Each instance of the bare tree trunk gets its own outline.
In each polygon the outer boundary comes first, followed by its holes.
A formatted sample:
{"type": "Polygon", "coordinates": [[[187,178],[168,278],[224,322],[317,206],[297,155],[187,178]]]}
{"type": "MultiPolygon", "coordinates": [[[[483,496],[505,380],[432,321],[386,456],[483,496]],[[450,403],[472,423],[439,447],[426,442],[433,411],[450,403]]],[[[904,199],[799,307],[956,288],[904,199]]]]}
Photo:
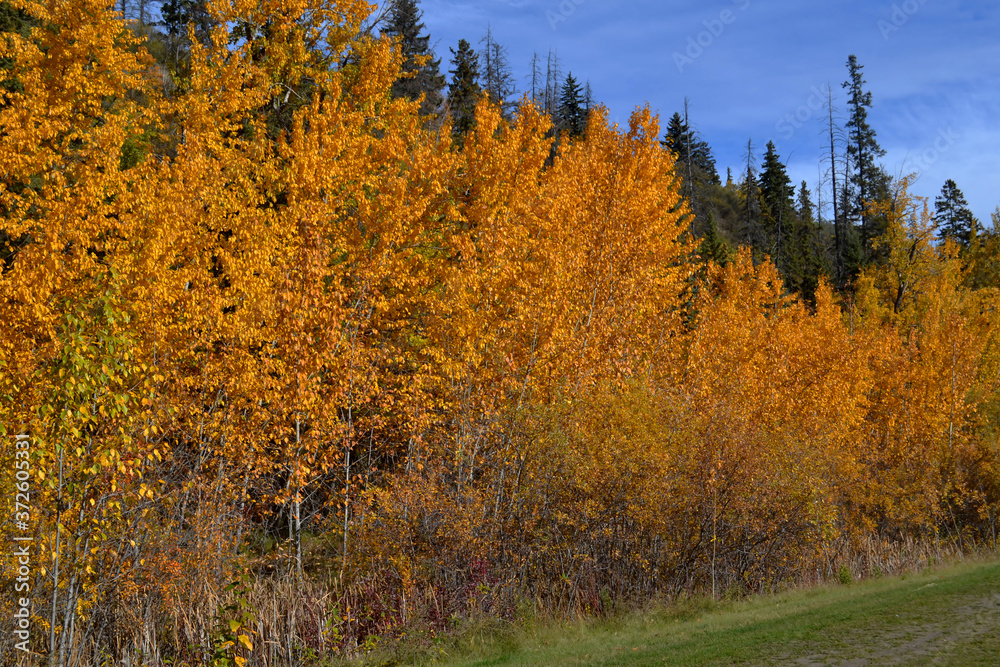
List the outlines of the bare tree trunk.
{"type": "Polygon", "coordinates": [[[684,123],[686,130],[685,134],[686,154],[687,187],[688,193],[688,200],[691,208],[692,222],[690,227],[693,232],[696,231],[694,223],[697,219],[693,177],[692,160],[692,149],[691,142],[692,130],[689,123],[689,117],[688,112],[689,102],[687,97],[684,98],[684,123]]]}
{"type": "Polygon", "coordinates": [[[59,557],[61,533],[60,529],[62,502],[62,495],[64,480],[64,450],[60,450],[56,526],[55,546],[53,551],[52,598],[52,604],[50,622],[49,660],[51,667],[56,667],[56,615],[58,591],[59,567],[59,557]]]}
{"type": "Polygon", "coordinates": [[[345,459],[345,476],[344,505],[343,530],[343,559],[342,568],[347,559],[348,549],[349,510],[348,509],[349,504],[350,464],[350,449],[348,449],[345,459]]]}
{"type": "MultiPolygon", "coordinates": [[[[295,494],[293,498],[294,522],[295,560],[296,566],[296,577],[301,581],[303,575],[302,560],[301,521],[301,485],[296,479],[295,490],[295,494]]],[[[298,460],[301,443],[301,421],[299,413],[296,413],[296,462],[298,460]]],[[[298,473],[296,465],[295,473],[298,473]]]]}
{"type": "Polygon", "coordinates": [[[830,159],[831,165],[833,214],[835,237],[835,270],[838,286],[843,284],[844,276],[844,269],[842,259],[843,252],[842,223],[838,205],[838,194],[836,170],[835,134],[834,129],[832,95],[832,89],[828,86],[828,125],[830,145],[830,159]]]}

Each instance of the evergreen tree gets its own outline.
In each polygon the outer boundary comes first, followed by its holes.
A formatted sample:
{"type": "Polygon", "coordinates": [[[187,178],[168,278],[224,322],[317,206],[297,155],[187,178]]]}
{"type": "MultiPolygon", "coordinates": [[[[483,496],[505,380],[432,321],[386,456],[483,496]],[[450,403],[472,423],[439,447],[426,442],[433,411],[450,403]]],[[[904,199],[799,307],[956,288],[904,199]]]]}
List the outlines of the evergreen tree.
{"type": "Polygon", "coordinates": [[[790,261],[791,265],[789,287],[796,291],[809,303],[815,303],[815,293],[819,283],[820,276],[826,273],[824,245],[822,241],[821,228],[814,216],[814,208],[806,181],[801,181],[796,203],[797,213],[792,232],[794,243],[790,261]]]}
{"type": "Polygon", "coordinates": [[[866,210],[866,203],[886,198],[889,190],[889,178],[877,161],[886,154],[877,142],[875,132],[868,123],[868,110],[872,105],[872,94],[864,89],[863,66],[859,64],[856,55],[850,55],[848,60],[849,80],[842,85],[848,92],[849,118],[847,122],[847,154],[851,172],[848,180],[851,190],[844,213],[860,222],[860,238],[864,251],[868,252],[872,241],[885,231],[885,219],[873,219],[866,210]]]}
{"type": "MultiPolygon", "coordinates": [[[[35,22],[24,10],[15,8],[7,2],[0,0],[0,34],[16,34],[27,38],[35,22]]],[[[14,63],[13,57],[0,57],[0,70],[2,78],[0,82],[0,89],[9,92],[23,92],[23,85],[15,79],[9,77],[8,73],[14,63]]],[[[5,107],[11,103],[6,99],[0,99],[0,108],[5,107]]]]}
{"type": "Polygon", "coordinates": [[[716,217],[713,212],[709,211],[708,218],[707,232],[702,239],[698,251],[699,256],[706,262],[714,262],[722,266],[728,264],[731,255],[731,251],[728,245],[720,234],[716,217]]]}
{"type": "Polygon", "coordinates": [[[422,14],[417,5],[417,0],[393,0],[389,14],[388,24],[384,31],[385,35],[398,39],[404,60],[400,79],[393,84],[392,93],[394,97],[400,97],[415,101],[424,95],[420,108],[421,115],[435,114],[440,110],[443,99],[441,92],[445,84],[445,77],[439,73],[440,60],[435,60],[429,45],[429,36],[420,34],[424,31],[424,25],[421,21],[422,14]]]}
{"type": "Polygon", "coordinates": [[[761,206],[761,224],[763,228],[765,243],[764,251],[771,255],[780,271],[785,272],[789,267],[790,246],[792,239],[790,232],[795,218],[793,199],[795,192],[786,170],[777,153],[773,141],[768,141],[759,179],[761,206]]]}
{"type": "MultiPolygon", "coordinates": [[[[6,39],[5,34],[16,34],[27,38],[36,21],[22,9],[15,8],[7,2],[0,1],[0,39],[6,39]]],[[[6,229],[0,229],[0,272],[7,269],[19,248],[25,244],[30,238],[27,233],[12,237],[6,229]]],[[[24,91],[23,83],[9,74],[15,63],[14,58],[0,56],[0,90],[9,93],[20,93],[24,91]]],[[[23,179],[23,174],[5,168],[5,174],[0,177],[0,190],[9,192],[20,193],[27,187],[25,183],[31,179],[23,179]]],[[[8,107],[11,103],[8,97],[0,94],[0,109],[8,107]]],[[[0,203],[0,215],[5,216],[9,214],[8,208],[0,203]]]]}
{"type": "MultiPolygon", "coordinates": [[[[865,251],[859,227],[845,222],[841,230],[841,255],[842,285],[847,286],[856,278],[865,263],[865,251]]],[[[842,216],[849,209],[852,193],[849,183],[843,183],[839,194],[840,202],[839,206],[842,216]]]]}
{"type": "Polygon", "coordinates": [[[483,93],[479,85],[478,56],[472,48],[467,40],[461,39],[458,44],[458,50],[450,49],[453,57],[451,62],[454,69],[448,71],[453,76],[448,91],[448,106],[453,120],[453,133],[457,139],[463,137],[475,126],[475,107],[483,93]]]}
{"type": "Polygon", "coordinates": [[[586,120],[583,107],[582,89],[572,73],[568,73],[562,86],[556,124],[559,130],[566,132],[571,137],[582,137],[586,128],[586,120]]]}
{"type": "Polygon", "coordinates": [[[700,138],[697,132],[691,129],[686,119],[679,112],[675,112],[668,122],[667,130],[661,143],[678,156],[678,163],[686,165],[690,162],[692,175],[696,181],[717,185],[721,185],[714,158],[707,142],[700,138]]]}
{"type": "Polygon", "coordinates": [[[191,45],[187,27],[193,23],[195,39],[202,43],[206,43],[210,36],[214,23],[208,8],[208,0],[164,0],[160,5],[161,24],[164,29],[164,39],[167,53],[166,64],[176,72],[185,68],[190,52],[191,45]]]}
{"type": "Polygon", "coordinates": [[[713,188],[721,185],[709,145],[690,127],[687,116],[688,104],[685,99],[684,115],[673,113],[661,144],[677,156],[676,172],[682,183],[681,190],[689,202],[693,215],[692,230],[695,234],[704,235],[708,230],[708,215],[710,211],[713,188]]]}
{"type": "Polygon", "coordinates": [[[681,191],[687,199],[692,210],[697,218],[696,204],[697,200],[694,193],[693,168],[690,149],[691,137],[687,124],[679,112],[675,112],[668,123],[667,131],[660,144],[676,155],[675,178],[680,179],[681,185],[681,191]]]}
{"type": "Polygon", "coordinates": [[[807,182],[805,180],[801,181],[796,203],[797,212],[799,219],[811,223],[815,222],[814,213],[814,206],[811,200],[811,194],[808,189],[807,182]]]}
{"type": "Polygon", "coordinates": [[[970,209],[964,195],[953,180],[948,179],[943,186],[941,193],[935,200],[935,222],[941,239],[951,238],[964,248],[968,248],[970,243],[978,230],[978,224],[970,209]]]}
{"type": "Polygon", "coordinates": [[[679,112],[675,112],[671,117],[668,123],[667,129],[661,144],[675,154],[676,154],[678,163],[685,162],[688,154],[687,147],[687,143],[688,128],[683,118],[679,112]]]}

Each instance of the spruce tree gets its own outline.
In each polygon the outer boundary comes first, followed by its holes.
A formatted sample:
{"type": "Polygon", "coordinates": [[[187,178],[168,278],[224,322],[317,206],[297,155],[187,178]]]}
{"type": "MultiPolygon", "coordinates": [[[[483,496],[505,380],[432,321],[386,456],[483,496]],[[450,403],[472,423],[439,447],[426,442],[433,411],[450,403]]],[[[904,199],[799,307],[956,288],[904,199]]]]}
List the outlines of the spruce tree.
{"type": "MultiPolygon", "coordinates": [[[[33,26],[36,22],[25,10],[14,7],[6,1],[0,1],[0,34],[17,34],[24,38],[28,37],[33,26]]],[[[14,64],[13,57],[0,57],[0,89],[9,92],[20,92],[24,90],[21,83],[15,79],[10,77],[8,73],[14,64]]],[[[4,97],[0,102],[0,108],[6,108],[11,103],[4,97]]]]}
{"type": "Polygon", "coordinates": [[[713,212],[709,211],[708,216],[707,232],[703,237],[698,249],[699,256],[706,262],[713,262],[721,266],[726,266],[730,259],[731,251],[728,245],[719,232],[717,220],[713,212]]]}
{"type": "Polygon", "coordinates": [[[445,85],[445,77],[439,73],[440,59],[436,60],[429,44],[429,35],[423,35],[424,25],[421,21],[422,14],[417,5],[417,0],[393,0],[389,13],[388,23],[384,31],[387,36],[398,39],[404,61],[400,78],[392,85],[392,93],[394,97],[415,101],[424,95],[420,108],[420,115],[436,114],[440,109],[443,101],[442,92],[445,85]]]}
{"type": "Polygon", "coordinates": [[[188,30],[189,23],[194,25],[195,39],[204,44],[209,40],[214,23],[208,8],[208,0],[165,0],[160,5],[161,24],[164,29],[164,40],[166,48],[166,65],[176,72],[185,69],[189,58],[191,45],[188,30]]]}
{"type": "Polygon", "coordinates": [[[800,219],[811,223],[815,222],[814,215],[814,206],[811,200],[811,194],[804,179],[800,184],[796,202],[797,213],[800,219]]]}
{"type": "Polygon", "coordinates": [[[814,216],[814,206],[805,180],[800,183],[796,204],[797,209],[793,232],[794,244],[792,255],[792,264],[795,270],[793,278],[794,284],[789,286],[796,291],[809,303],[815,303],[815,294],[820,278],[826,271],[824,259],[824,246],[821,235],[821,228],[814,216]]]}
{"type": "Polygon", "coordinates": [[[678,163],[685,162],[687,157],[687,144],[686,137],[688,132],[688,128],[679,112],[675,112],[668,122],[667,130],[661,143],[664,147],[676,154],[678,163]]]}
{"type": "Polygon", "coordinates": [[[686,198],[697,220],[698,213],[696,209],[697,201],[694,190],[693,173],[693,167],[690,148],[691,140],[690,132],[686,122],[679,112],[675,112],[668,123],[667,131],[661,143],[664,147],[676,155],[675,172],[675,179],[679,179],[681,186],[681,191],[686,198]]]}
{"type": "MultiPolygon", "coordinates": [[[[849,285],[858,275],[866,262],[866,255],[859,227],[845,222],[841,230],[841,265],[842,275],[841,282],[843,286],[849,285]]],[[[850,208],[852,193],[849,182],[842,185],[839,195],[841,216],[850,208]]]]}
{"type": "Polygon", "coordinates": [[[583,108],[582,88],[570,71],[562,85],[556,125],[562,131],[568,133],[570,137],[582,137],[586,128],[586,120],[583,108]]]}
{"type": "Polygon", "coordinates": [[[708,234],[708,215],[710,211],[713,188],[721,185],[710,147],[690,126],[688,120],[688,103],[685,99],[684,115],[675,112],[669,121],[667,129],[661,144],[677,156],[676,173],[682,184],[681,191],[689,202],[694,218],[692,225],[693,232],[698,235],[708,234]]]}
{"type": "Polygon", "coordinates": [[[941,239],[950,238],[960,244],[963,248],[967,248],[977,231],[978,224],[970,209],[964,195],[953,180],[948,179],[943,186],[941,193],[935,200],[935,214],[934,219],[941,239]]]}
{"type": "Polygon", "coordinates": [[[448,91],[448,107],[451,114],[453,125],[453,133],[456,138],[464,137],[475,126],[475,108],[482,94],[479,84],[478,56],[472,48],[467,40],[461,39],[458,44],[458,50],[450,49],[453,57],[451,62],[454,69],[448,71],[453,76],[448,91]]]}
{"type": "Polygon", "coordinates": [[[875,131],[868,123],[868,111],[872,106],[872,94],[864,89],[863,66],[859,64],[856,55],[850,55],[848,60],[849,80],[843,83],[843,88],[848,91],[847,154],[851,172],[848,181],[851,187],[846,214],[860,222],[860,238],[863,249],[868,253],[872,241],[884,232],[885,220],[881,218],[873,218],[866,210],[867,203],[887,197],[889,186],[888,176],[877,160],[885,155],[885,151],[878,144],[875,131]]]}
{"type": "Polygon", "coordinates": [[[779,158],[773,141],[768,141],[759,179],[761,206],[761,224],[763,228],[765,243],[764,251],[771,255],[780,271],[785,272],[789,266],[790,247],[792,240],[790,232],[795,218],[793,199],[795,192],[784,165],[779,158]]]}
{"type": "Polygon", "coordinates": [[[718,185],[722,185],[717,172],[715,161],[708,143],[701,138],[698,133],[690,128],[687,120],[679,112],[675,112],[668,122],[668,127],[661,144],[673,152],[678,156],[678,163],[686,165],[690,162],[692,175],[696,181],[718,185]]]}
{"type": "MultiPolygon", "coordinates": [[[[7,2],[0,1],[0,39],[6,39],[6,34],[17,34],[23,37],[28,37],[32,28],[37,22],[25,10],[14,7],[7,2]]],[[[7,229],[0,229],[0,272],[5,271],[13,260],[18,248],[24,245],[30,238],[27,233],[12,237],[7,229]]],[[[11,57],[0,57],[0,90],[9,93],[23,93],[23,83],[16,78],[11,76],[10,71],[16,62],[11,57]]],[[[5,174],[0,177],[0,190],[18,193],[31,186],[27,184],[32,180],[16,170],[5,169],[5,174]]],[[[0,109],[4,109],[11,105],[10,99],[5,95],[0,95],[0,109]]],[[[9,214],[9,209],[0,203],[0,215],[5,216],[9,214]]]]}

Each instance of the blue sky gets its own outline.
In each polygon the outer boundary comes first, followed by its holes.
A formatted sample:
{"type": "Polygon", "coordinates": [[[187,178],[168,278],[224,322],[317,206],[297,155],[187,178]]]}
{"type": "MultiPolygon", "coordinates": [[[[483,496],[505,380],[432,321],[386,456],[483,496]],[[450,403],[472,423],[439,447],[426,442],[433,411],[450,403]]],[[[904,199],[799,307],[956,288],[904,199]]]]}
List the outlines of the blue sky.
{"type": "Polygon", "coordinates": [[[563,70],[591,83],[595,99],[609,108],[611,119],[624,124],[634,107],[648,102],[663,123],[689,99],[691,123],[711,145],[722,178],[731,166],[735,177],[740,173],[748,140],[752,138],[758,163],[768,140],[773,140],[795,184],[804,179],[815,194],[824,142],[822,97],[829,83],[841,118],[847,113],[841,83],[847,79],[846,60],[856,53],[875,102],[868,118],[887,154],[882,161],[892,175],[920,172],[912,192],[934,199],[946,179],[952,178],[964,192],[974,213],[988,226],[990,214],[1000,202],[1000,38],[1000,4],[994,0],[833,0],[814,3],[801,0],[693,0],[616,2],[608,0],[421,0],[422,17],[444,72],[449,68],[450,49],[463,37],[476,45],[490,24],[496,40],[506,47],[521,89],[531,86],[528,76],[531,54],[557,51],[563,70]]]}

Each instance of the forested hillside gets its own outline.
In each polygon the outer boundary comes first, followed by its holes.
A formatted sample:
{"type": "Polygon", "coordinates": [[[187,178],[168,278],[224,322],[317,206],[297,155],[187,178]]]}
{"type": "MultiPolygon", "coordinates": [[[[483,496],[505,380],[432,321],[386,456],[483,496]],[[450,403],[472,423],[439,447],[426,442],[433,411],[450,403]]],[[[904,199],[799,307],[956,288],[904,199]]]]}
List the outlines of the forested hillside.
{"type": "Polygon", "coordinates": [[[0,430],[3,434],[4,543],[30,554],[0,563],[0,609],[9,620],[27,608],[29,634],[0,643],[2,664],[299,665],[359,654],[409,635],[431,638],[477,618],[513,619],[527,613],[600,614],[664,594],[757,592],[791,583],[888,572],[949,553],[995,547],[1000,518],[999,213],[989,231],[970,219],[952,182],[935,210],[865,160],[876,154],[865,134],[860,69],[848,70],[859,96],[846,144],[843,201],[836,219],[820,223],[804,186],[795,193],[772,146],[738,183],[721,183],[707,148],[679,113],[665,125],[645,106],[620,128],[574,77],[514,100],[498,66],[481,86],[477,67],[507,57],[499,45],[456,45],[449,85],[429,51],[415,2],[399,1],[383,12],[359,0],[235,0],[108,3],[104,0],[10,0],[0,3],[0,430]]]}

